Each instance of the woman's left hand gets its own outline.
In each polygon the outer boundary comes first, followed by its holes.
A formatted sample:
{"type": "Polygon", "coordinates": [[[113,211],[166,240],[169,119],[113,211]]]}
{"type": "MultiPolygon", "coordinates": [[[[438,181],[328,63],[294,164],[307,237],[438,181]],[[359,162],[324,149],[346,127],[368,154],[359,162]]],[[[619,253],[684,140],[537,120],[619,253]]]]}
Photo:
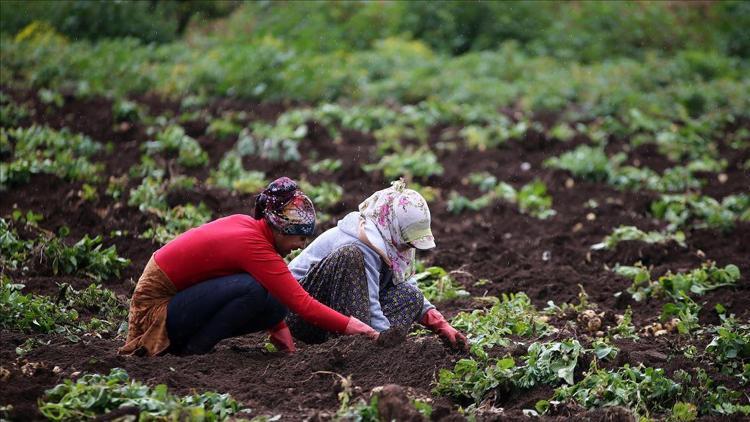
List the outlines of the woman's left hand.
{"type": "Polygon", "coordinates": [[[454,328],[448,323],[440,312],[435,309],[430,309],[422,318],[420,322],[446,340],[455,348],[458,348],[469,351],[469,343],[465,335],[454,328]]]}

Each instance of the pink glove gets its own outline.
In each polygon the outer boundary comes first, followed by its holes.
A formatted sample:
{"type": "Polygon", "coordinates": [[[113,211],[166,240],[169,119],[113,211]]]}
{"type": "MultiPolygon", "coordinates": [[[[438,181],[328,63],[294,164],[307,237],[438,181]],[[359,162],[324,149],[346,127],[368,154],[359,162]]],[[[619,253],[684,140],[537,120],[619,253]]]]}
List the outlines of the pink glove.
{"type": "Polygon", "coordinates": [[[294,353],[296,349],[290,330],[284,321],[281,322],[269,330],[270,338],[271,343],[279,350],[289,354],[294,353]]]}
{"type": "Polygon", "coordinates": [[[357,335],[362,334],[367,336],[374,340],[378,339],[379,333],[369,326],[356,318],[352,316],[349,321],[345,329],[344,334],[351,335],[357,335]]]}
{"type": "Polygon", "coordinates": [[[420,323],[427,327],[440,336],[447,340],[453,347],[468,350],[468,341],[466,337],[448,323],[440,312],[433,308],[426,312],[420,321],[420,323]]]}

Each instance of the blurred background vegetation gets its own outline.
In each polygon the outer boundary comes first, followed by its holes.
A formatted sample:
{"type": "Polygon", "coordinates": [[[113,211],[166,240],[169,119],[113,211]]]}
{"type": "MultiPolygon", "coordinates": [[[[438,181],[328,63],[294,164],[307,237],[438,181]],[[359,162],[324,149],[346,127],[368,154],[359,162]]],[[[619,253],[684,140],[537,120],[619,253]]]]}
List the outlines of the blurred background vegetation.
{"type": "Polygon", "coordinates": [[[744,1],[505,1],[501,2],[277,1],[252,2],[195,0],[106,1],[102,0],[4,1],[0,12],[2,58],[0,84],[37,89],[44,87],[79,96],[93,95],[119,96],[149,92],[176,97],[228,96],[254,100],[337,101],[414,103],[429,99],[462,104],[469,103],[539,112],[560,111],[576,103],[576,118],[603,116],[636,107],[651,115],[696,116],[711,108],[728,107],[739,112],[747,106],[750,40],[750,2],[744,1]]]}
{"type": "Polygon", "coordinates": [[[516,41],[529,53],[588,61],[593,61],[615,56],[639,57],[652,48],[667,53],[687,48],[704,49],[745,57],[750,53],[750,2],[742,1],[570,1],[434,2],[362,1],[265,1],[251,2],[211,0],[36,0],[4,0],[0,22],[3,32],[15,34],[33,21],[45,21],[59,32],[73,39],[95,39],[130,36],[148,42],[171,42],[184,34],[191,22],[196,29],[216,18],[232,15],[213,36],[225,42],[251,42],[265,36],[273,36],[298,49],[322,52],[369,49],[379,39],[394,37],[422,41],[435,51],[455,55],[496,48],[508,41],[516,41]]]}

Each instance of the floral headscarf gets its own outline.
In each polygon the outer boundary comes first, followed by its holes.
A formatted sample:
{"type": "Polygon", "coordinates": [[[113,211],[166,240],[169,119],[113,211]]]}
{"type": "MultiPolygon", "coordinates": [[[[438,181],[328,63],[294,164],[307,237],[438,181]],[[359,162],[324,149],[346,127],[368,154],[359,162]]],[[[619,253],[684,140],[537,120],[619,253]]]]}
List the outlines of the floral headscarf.
{"type": "Polygon", "coordinates": [[[299,235],[310,236],[314,233],[316,216],[312,202],[298,187],[297,183],[287,177],[282,177],[270,183],[267,188],[256,197],[255,212],[255,218],[265,218],[269,224],[282,233],[290,235],[299,235]]]}
{"type": "Polygon", "coordinates": [[[415,247],[422,249],[428,249],[436,246],[430,228],[430,213],[426,201],[418,192],[407,188],[403,180],[392,182],[392,187],[376,192],[359,205],[360,214],[365,223],[373,223],[384,242],[385,248],[383,252],[393,272],[394,283],[399,284],[409,279],[415,273],[415,247]]]}

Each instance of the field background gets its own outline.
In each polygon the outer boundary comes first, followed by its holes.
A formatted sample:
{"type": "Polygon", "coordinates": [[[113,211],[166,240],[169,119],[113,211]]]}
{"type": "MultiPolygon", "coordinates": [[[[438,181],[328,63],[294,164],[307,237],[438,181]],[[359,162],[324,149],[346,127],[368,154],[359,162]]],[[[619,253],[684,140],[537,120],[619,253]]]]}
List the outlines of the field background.
{"type": "Polygon", "coordinates": [[[0,419],[26,420],[102,418],[220,420],[230,417],[263,420],[503,420],[508,419],[679,420],[741,418],[750,415],[750,98],[750,3],[741,1],[395,2],[4,1],[0,10],[0,334],[0,419]],[[126,331],[127,301],[151,253],[176,235],[212,219],[252,210],[254,194],[282,174],[300,181],[319,209],[319,233],[330,227],[369,194],[402,177],[429,200],[437,249],[419,255],[420,284],[439,309],[471,338],[472,352],[454,351],[417,326],[405,341],[386,347],[362,339],[338,338],[321,345],[302,345],[294,356],[280,356],[260,334],[223,341],[212,354],[196,357],[123,357],[116,354],[126,331]],[[381,387],[398,383],[400,392],[381,387]]]}

